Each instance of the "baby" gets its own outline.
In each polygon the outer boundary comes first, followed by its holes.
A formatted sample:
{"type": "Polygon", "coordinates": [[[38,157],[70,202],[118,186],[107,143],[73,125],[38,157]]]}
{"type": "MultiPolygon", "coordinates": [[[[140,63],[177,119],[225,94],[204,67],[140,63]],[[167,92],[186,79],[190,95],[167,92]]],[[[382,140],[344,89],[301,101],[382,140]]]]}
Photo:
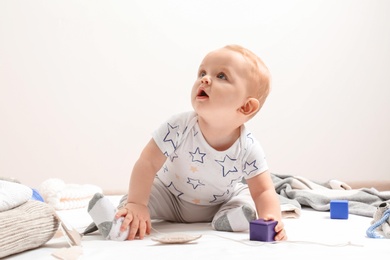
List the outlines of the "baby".
{"type": "MultiPolygon", "coordinates": [[[[194,111],[174,115],[157,129],[137,160],[132,171],[128,192],[122,199],[117,213],[111,210],[108,218],[109,228],[100,228],[98,223],[99,230],[114,239],[115,233],[119,240],[137,238],[142,239],[151,232],[151,219],[157,219],[183,223],[200,222],[211,222],[212,228],[219,231],[244,231],[249,229],[249,222],[258,218],[278,221],[275,230],[276,234],[274,239],[278,241],[287,239],[282,220],[280,207],[262,147],[252,134],[245,127],[245,123],[255,116],[265,102],[270,90],[270,74],[264,63],[252,51],[237,45],[229,45],[206,54],[201,63],[191,93],[191,101],[194,111]]],[[[109,207],[102,196],[97,196],[90,201],[89,211],[93,219],[104,219],[101,208],[109,207]]]]}

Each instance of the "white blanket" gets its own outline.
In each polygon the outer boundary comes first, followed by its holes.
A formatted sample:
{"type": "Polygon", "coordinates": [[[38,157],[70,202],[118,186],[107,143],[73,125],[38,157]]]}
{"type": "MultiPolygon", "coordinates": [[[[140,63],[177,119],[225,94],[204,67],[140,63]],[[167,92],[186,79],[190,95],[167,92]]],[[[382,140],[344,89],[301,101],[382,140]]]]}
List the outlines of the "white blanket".
{"type": "MultiPolygon", "coordinates": [[[[389,239],[371,239],[366,237],[365,233],[370,224],[371,218],[351,214],[347,220],[330,219],[328,211],[315,211],[310,208],[303,207],[299,218],[293,218],[283,219],[289,238],[288,242],[274,243],[265,243],[249,240],[249,232],[230,233],[213,231],[209,223],[182,224],[163,222],[153,222],[154,232],[143,240],[126,241],[122,242],[104,240],[98,232],[82,238],[80,250],[82,254],[78,259],[186,259],[283,259],[289,258],[298,259],[306,259],[326,256],[332,259],[369,259],[375,255],[376,259],[387,259],[390,254],[389,239]],[[182,232],[194,235],[202,235],[201,238],[191,243],[178,245],[163,245],[151,240],[155,236],[174,233],[172,232],[182,232]]],[[[41,248],[19,254],[8,259],[54,259],[53,254],[56,250],[69,248],[66,238],[62,236],[53,239],[41,248]]],[[[68,226],[72,226],[81,232],[92,221],[85,208],[71,210],[59,211],[58,213],[68,226]]],[[[121,196],[109,196],[115,206],[118,202],[121,196]]]]}

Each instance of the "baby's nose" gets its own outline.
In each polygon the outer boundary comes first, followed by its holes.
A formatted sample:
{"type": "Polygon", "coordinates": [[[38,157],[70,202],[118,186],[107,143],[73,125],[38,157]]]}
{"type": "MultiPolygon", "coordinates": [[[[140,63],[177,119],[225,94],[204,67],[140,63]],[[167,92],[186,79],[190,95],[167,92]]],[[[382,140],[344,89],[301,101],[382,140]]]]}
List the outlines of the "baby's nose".
{"type": "Polygon", "coordinates": [[[207,76],[205,76],[202,78],[201,83],[205,84],[209,84],[207,85],[211,84],[211,78],[210,77],[206,75],[207,76]]]}

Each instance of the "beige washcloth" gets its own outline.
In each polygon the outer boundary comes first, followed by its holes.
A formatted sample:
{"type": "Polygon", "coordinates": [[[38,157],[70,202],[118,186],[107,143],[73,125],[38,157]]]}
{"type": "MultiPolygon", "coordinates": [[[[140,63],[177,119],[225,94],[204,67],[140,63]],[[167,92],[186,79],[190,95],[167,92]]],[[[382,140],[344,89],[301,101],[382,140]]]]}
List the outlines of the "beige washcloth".
{"type": "Polygon", "coordinates": [[[41,195],[46,203],[53,206],[57,210],[61,210],[81,208],[86,207],[91,199],[95,193],[102,193],[102,189],[96,185],[88,184],[66,184],[62,179],[52,178],[45,181],[39,186],[38,190],[41,195]]]}
{"type": "Polygon", "coordinates": [[[44,244],[52,238],[58,229],[59,225],[59,221],[55,214],[54,208],[42,202],[34,200],[30,200],[17,207],[0,213],[0,258],[4,257],[38,247],[44,244]]]}

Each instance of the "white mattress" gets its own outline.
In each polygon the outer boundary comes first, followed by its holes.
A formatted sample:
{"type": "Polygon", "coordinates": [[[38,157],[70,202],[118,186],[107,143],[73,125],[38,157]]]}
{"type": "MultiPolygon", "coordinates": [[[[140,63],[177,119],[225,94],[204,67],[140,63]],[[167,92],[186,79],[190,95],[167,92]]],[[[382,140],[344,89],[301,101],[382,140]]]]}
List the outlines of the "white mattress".
{"type": "MultiPolygon", "coordinates": [[[[182,232],[194,235],[203,235],[200,239],[188,244],[172,245],[162,245],[150,239],[160,234],[155,231],[143,240],[125,241],[121,242],[104,240],[98,232],[82,237],[82,254],[78,259],[139,259],[143,260],[156,259],[288,259],[307,259],[317,257],[335,259],[370,259],[374,257],[378,259],[388,259],[390,255],[390,239],[377,239],[367,238],[365,233],[372,219],[365,217],[350,214],[347,220],[330,219],[329,212],[320,212],[307,208],[303,208],[300,217],[295,219],[284,219],[285,226],[288,233],[289,241],[277,243],[265,243],[249,240],[249,231],[234,233],[213,231],[208,223],[184,224],[161,222],[154,222],[152,227],[162,233],[182,232]]],[[[7,259],[54,259],[52,253],[57,249],[69,247],[64,236],[54,238],[40,248],[21,253],[10,257],[7,259]]],[[[81,231],[92,221],[85,208],[58,212],[65,223],[81,231]]],[[[110,196],[115,206],[119,200],[120,196],[110,196]]]]}

